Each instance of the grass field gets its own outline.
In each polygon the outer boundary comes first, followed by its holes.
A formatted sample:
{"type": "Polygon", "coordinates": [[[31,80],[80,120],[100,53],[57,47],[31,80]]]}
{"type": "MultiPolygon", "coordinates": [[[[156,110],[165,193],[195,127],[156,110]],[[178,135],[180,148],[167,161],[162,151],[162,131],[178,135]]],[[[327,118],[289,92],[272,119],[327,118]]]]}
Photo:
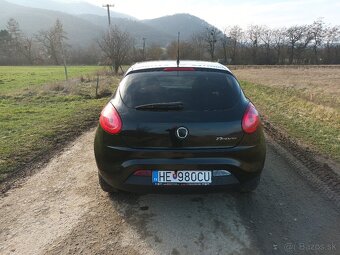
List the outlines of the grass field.
{"type": "Polygon", "coordinates": [[[99,94],[108,95],[114,91],[119,81],[117,77],[103,75],[103,67],[89,66],[69,67],[69,81],[64,81],[64,72],[63,67],[0,67],[0,181],[4,179],[14,171],[40,157],[45,153],[79,133],[93,123],[98,117],[101,109],[107,100],[107,98],[95,99],[96,73],[101,72],[99,94]]]}
{"type": "MultiPolygon", "coordinates": [[[[65,76],[63,67],[57,66],[47,66],[43,67],[39,66],[30,67],[26,66],[19,66],[15,67],[9,66],[0,66],[0,95],[12,95],[16,94],[18,95],[31,90],[39,87],[47,83],[51,83],[65,80],[65,76]]],[[[101,68],[97,66],[72,66],[68,68],[68,75],[71,79],[76,77],[85,76],[92,74],[101,68]]]]}
{"type": "Polygon", "coordinates": [[[316,67],[272,68],[258,68],[249,68],[235,69],[233,71],[241,82],[243,88],[248,97],[256,104],[262,114],[266,116],[270,122],[303,144],[308,146],[318,153],[340,162],[340,67],[320,68],[316,67]]]}

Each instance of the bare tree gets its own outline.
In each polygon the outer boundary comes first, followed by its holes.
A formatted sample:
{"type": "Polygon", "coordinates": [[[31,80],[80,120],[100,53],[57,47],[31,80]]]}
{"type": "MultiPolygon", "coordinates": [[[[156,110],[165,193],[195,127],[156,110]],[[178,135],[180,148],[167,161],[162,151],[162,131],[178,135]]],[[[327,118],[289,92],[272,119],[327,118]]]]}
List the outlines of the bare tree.
{"type": "Polygon", "coordinates": [[[257,62],[257,56],[258,48],[260,41],[260,39],[263,29],[261,26],[255,25],[251,25],[250,27],[249,25],[247,32],[248,38],[251,44],[252,50],[252,60],[255,65],[257,62]]]}
{"type": "Polygon", "coordinates": [[[215,27],[207,27],[205,33],[205,37],[204,37],[207,47],[207,49],[210,55],[212,61],[214,61],[215,57],[215,50],[216,42],[217,42],[221,32],[215,27]]]}
{"type": "Polygon", "coordinates": [[[48,30],[44,30],[39,32],[39,33],[36,37],[38,42],[41,43],[46,55],[51,59],[53,60],[54,64],[58,65],[61,64],[62,60],[66,60],[65,52],[66,42],[64,42],[68,39],[66,33],[63,28],[63,26],[59,19],[57,19],[53,27],[52,27],[48,30]]]}
{"type": "Polygon", "coordinates": [[[282,52],[286,44],[286,28],[280,28],[273,30],[272,34],[273,46],[273,47],[276,52],[276,63],[279,64],[283,64],[284,60],[283,59],[283,52],[282,52]]]}
{"type": "Polygon", "coordinates": [[[300,26],[302,27],[302,36],[298,42],[297,40],[296,46],[297,44],[296,53],[297,63],[300,64],[307,64],[308,62],[307,58],[304,58],[303,56],[306,49],[312,40],[313,38],[311,31],[311,26],[309,25],[300,26]]]}
{"type": "Polygon", "coordinates": [[[22,55],[28,60],[29,64],[34,64],[35,58],[36,52],[35,54],[34,42],[33,38],[25,37],[27,38],[23,38],[20,44],[20,45],[19,49],[22,55]]]}
{"type": "Polygon", "coordinates": [[[244,33],[241,27],[240,27],[236,25],[234,26],[229,28],[230,45],[231,49],[231,59],[233,64],[236,64],[237,62],[237,51],[238,47],[241,42],[244,33]]]}
{"type": "Polygon", "coordinates": [[[302,39],[304,31],[304,27],[302,26],[292,26],[288,28],[287,31],[288,46],[290,50],[289,60],[289,64],[292,64],[294,60],[296,44],[302,39]]]}
{"type": "Polygon", "coordinates": [[[313,39],[313,47],[314,57],[313,62],[314,64],[318,64],[319,63],[318,52],[318,48],[322,45],[324,37],[325,37],[325,25],[322,18],[317,19],[319,20],[314,21],[310,28],[311,35],[313,39]]]}
{"type": "Polygon", "coordinates": [[[191,42],[193,50],[193,59],[203,60],[204,56],[204,50],[205,46],[204,35],[201,33],[194,33],[191,38],[191,42]]]}
{"type": "Polygon", "coordinates": [[[326,51],[326,61],[328,64],[332,64],[338,61],[333,61],[332,58],[333,57],[332,54],[331,50],[334,45],[339,45],[340,43],[340,26],[335,26],[333,27],[329,27],[325,28],[324,47],[325,45],[326,51]]]}
{"type": "Polygon", "coordinates": [[[288,46],[290,51],[289,60],[289,64],[291,64],[295,61],[293,60],[296,59],[297,63],[300,63],[302,58],[302,54],[305,50],[312,39],[313,38],[311,33],[310,26],[304,25],[300,25],[302,26],[293,26],[289,28],[288,27],[287,34],[288,46]]]}
{"type": "Polygon", "coordinates": [[[271,48],[273,39],[273,35],[274,31],[267,27],[263,27],[261,32],[259,36],[261,41],[263,44],[265,51],[265,59],[267,64],[272,64],[272,59],[270,55],[271,48]]]}
{"type": "Polygon", "coordinates": [[[110,60],[113,66],[115,73],[117,74],[119,69],[124,63],[127,58],[130,51],[132,49],[133,41],[129,33],[125,31],[120,30],[117,26],[112,26],[102,37],[98,44],[104,54],[106,58],[110,60]]]}

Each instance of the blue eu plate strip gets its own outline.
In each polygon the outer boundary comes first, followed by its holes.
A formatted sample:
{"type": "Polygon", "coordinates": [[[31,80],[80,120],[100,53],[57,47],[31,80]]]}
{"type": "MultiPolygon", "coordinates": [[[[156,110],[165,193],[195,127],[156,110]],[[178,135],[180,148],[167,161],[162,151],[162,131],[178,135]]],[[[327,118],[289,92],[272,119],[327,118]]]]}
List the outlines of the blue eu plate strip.
{"type": "Polygon", "coordinates": [[[158,171],[152,171],[152,182],[154,183],[158,183],[158,171]]]}

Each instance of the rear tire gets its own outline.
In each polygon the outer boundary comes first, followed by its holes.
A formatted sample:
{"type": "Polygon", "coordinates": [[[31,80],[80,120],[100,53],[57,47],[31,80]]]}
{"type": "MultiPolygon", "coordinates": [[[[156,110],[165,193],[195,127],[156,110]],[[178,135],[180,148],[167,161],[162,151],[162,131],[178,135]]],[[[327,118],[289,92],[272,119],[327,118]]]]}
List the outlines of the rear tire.
{"type": "Polygon", "coordinates": [[[102,190],[109,193],[117,193],[118,191],[119,190],[115,188],[108,184],[100,175],[101,174],[98,174],[99,182],[99,184],[102,190]]]}
{"type": "Polygon", "coordinates": [[[239,191],[242,193],[248,193],[252,192],[256,189],[260,182],[260,176],[256,177],[252,179],[242,183],[240,185],[239,191]]]}

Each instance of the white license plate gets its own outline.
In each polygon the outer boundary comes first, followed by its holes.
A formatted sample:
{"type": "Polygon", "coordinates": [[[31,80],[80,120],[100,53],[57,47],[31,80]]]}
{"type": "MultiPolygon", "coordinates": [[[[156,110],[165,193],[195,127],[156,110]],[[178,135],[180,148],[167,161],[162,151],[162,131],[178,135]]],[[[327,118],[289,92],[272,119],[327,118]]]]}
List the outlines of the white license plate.
{"type": "Polygon", "coordinates": [[[212,172],[210,171],[192,171],[182,170],[180,171],[153,171],[152,176],[152,180],[153,184],[157,185],[166,184],[188,184],[205,185],[209,185],[211,182],[212,176],[212,172]]]}

